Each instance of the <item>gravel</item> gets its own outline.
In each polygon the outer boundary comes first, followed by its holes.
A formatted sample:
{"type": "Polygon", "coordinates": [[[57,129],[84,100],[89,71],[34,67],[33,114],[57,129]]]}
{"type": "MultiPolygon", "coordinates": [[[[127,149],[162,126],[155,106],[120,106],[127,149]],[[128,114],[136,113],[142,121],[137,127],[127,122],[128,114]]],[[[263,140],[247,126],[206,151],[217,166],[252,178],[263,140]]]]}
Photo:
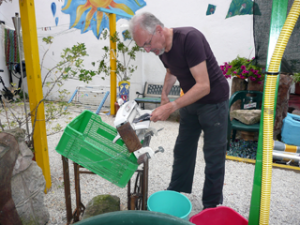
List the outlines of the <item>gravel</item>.
{"type": "MultiPolygon", "coordinates": [[[[299,185],[300,175],[299,171],[273,168],[272,175],[272,183],[270,213],[270,224],[274,225],[291,224],[291,225],[300,224],[299,216],[300,202],[300,190],[299,185]]],[[[150,145],[156,151],[160,145],[165,149],[165,153],[158,153],[155,158],[150,160],[149,169],[149,196],[158,191],[166,189],[169,183],[172,169],[173,156],[172,151],[178,132],[179,123],[175,120],[163,121],[151,123],[151,127],[158,129],[165,128],[152,138],[150,145]]],[[[226,172],[223,192],[224,196],[224,200],[223,205],[232,208],[247,219],[249,215],[251,197],[254,174],[254,165],[245,163],[226,160],[226,172]]],[[[55,148],[63,133],[59,133],[48,137],[49,154],[52,186],[45,196],[45,204],[49,210],[50,216],[49,225],[59,224],[66,224],[66,214],[63,175],[61,155],[56,152],[55,148]]],[[[127,188],[120,188],[97,175],[80,174],[81,196],[82,202],[85,206],[95,196],[103,194],[109,194],[118,196],[121,201],[121,210],[127,210],[127,188]]],[[[205,165],[202,152],[203,136],[200,137],[198,148],[199,148],[194,179],[192,194],[185,194],[191,202],[193,207],[190,217],[200,212],[203,208],[201,201],[204,178],[204,169],[205,165]]],[[[73,164],[69,161],[70,170],[72,209],[75,210],[75,198],[74,183],[73,164]]],[[[113,125],[114,117],[100,113],[102,120],[108,124],[113,125]]],[[[74,119],[83,109],[75,107],[71,109],[71,115],[74,119]]],[[[56,122],[65,127],[70,116],[59,118],[56,122]]]]}

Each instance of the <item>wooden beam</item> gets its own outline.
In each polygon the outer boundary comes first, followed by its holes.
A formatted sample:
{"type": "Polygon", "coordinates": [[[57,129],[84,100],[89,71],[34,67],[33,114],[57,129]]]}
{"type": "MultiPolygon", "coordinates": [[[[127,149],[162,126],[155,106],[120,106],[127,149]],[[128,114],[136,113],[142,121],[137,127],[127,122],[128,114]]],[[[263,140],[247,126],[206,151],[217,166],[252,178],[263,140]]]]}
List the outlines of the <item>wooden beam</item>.
{"type": "Polygon", "coordinates": [[[24,53],[26,65],[26,69],[28,88],[29,100],[31,115],[32,125],[36,119],[33,136],[35,155],[36,161],[38,166],[42,169],[46,182],[45,194],[51,186],[51,178],[49,160],[47,140],[45,120],[44,109],[44,104],[40,103],[43,98],[42,83],[40,65],[38,45],[34,0],[19,0],[20,12],[21,16],[21,20],[23,39],[24,53]]]}
{"type": "MultiPolygon", "coordinates": [[[[114,105],[117,99],[116,92],[117,85],[116,70],[116,59],[117,55],[116,48],[116,42],[110,40],[110,61],[111,69],[110,84],[111,102],[110,100],[111,115],[115,115],[116,113],[114,105]]],[[[110,37],[112,37],[116,32],[116,14],[109,14],[109,19],[110,33],[110,37]]]]}

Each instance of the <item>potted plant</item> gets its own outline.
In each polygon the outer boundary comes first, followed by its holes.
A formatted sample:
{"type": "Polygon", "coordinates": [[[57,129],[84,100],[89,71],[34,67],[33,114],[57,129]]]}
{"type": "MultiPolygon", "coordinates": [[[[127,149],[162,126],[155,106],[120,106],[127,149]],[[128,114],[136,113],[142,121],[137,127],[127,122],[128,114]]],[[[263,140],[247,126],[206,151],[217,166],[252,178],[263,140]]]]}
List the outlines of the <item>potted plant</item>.
{"type": "Polygon", "coordinates": [[[241,86],[235,90],[234,87],[232,93],[236,92],[236,91],[248,89],[248,90],[252,90],[263,91],[263,87],[264,75],[263,71],[264,69],[262,66],[255,64],[255,58],[249,59],[242,57],[236,56],[238,57],[230,62],[225,62],[223,66],[222,64],[220,67],[224,75],[227,79],[235,78],[232,83],[236,82],[240,83],[236,86],[241,86]],[[245,87],[248,86],[247,88],[245,87]]]}
{"type": "MultiPolygon", "coordinates": [[[[136,58],[136,53],[140,51],[142,52],[145,51],[138,46],[131,38],[129,31],[127,30],[122,33],[123,39],[122,41],[117,31],[113,36],[109,36],[108,30],[104,30],[99,38],[105,40],[109,38],[112,41],[116,43],[116,72],[118,83],[118,88],[119,94],[118,98],[122,98],[125,102],[129,100],[129,96],[130,84],[129,80],[138,67],[132,63],[136,58]]],[[[110,59],[110,48],[108,45],[103,47],[104,53],[100,61],[98,69],[99,73],[103,72],[106,76],[110,76],[111,69],[109,61],[110,59]]]]}

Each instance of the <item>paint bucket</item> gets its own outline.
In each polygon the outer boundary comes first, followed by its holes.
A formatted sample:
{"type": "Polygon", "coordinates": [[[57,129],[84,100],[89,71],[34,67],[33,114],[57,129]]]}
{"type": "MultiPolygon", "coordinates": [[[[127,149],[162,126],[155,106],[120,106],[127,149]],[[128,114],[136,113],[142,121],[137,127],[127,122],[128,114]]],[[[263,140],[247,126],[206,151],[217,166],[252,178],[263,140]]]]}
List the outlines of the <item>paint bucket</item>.
{"type": "Polygon", "coordinates": [[[192,205],[190,201],[187,197],[182,194],[178,192],[169,190],[164,190],[166,191],[160,191],[155,193],[150,196],[147,202],[148,210],[150,211],[159,212],[171,215],[187,220],[189,219],[189,215],[192,209],[192,205]]]}
{"type": "Polygon", "coordinates": [[[218,206],[220,207],[206,209],[195,215],[191,217],[189,221],[197,225],[248,225],[248,221],[234,210],[228,207],[224,206],[218,206]]]}

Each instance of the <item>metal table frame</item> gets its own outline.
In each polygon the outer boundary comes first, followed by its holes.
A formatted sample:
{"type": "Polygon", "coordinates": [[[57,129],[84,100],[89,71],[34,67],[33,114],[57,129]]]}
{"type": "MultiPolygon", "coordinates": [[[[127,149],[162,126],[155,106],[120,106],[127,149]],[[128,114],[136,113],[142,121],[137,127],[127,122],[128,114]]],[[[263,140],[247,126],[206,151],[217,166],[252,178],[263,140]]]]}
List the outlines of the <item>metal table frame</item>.
{"type": "MultiPolygon", "coordinates": [[[[65,197],[66,210],[67,220],[67,224],[71,224],[80,221],[80,217],[84,214],[85,207],[81,201],[80,180],[80,174],[96,174],[90,171],[87,171],[85,168],[74,162],[73,161],[74,169],[75,190],[76,198],[76,209],[72,212],[71,194],[70,187],[69,162],[68,158],[62,156],[63,170],[64,185],[65,197]],[[83,168],[84,170],[80,170],[83,168]]],[[[149,160],[146,156],[145,158],[142,169],[137,169],[136,171],[137,175],[135,180],[133,190],[131,190],[131,180],[129,180],[127,187],[128,210],[147,210],[148,188],[148,180],[149,160]]]]}

